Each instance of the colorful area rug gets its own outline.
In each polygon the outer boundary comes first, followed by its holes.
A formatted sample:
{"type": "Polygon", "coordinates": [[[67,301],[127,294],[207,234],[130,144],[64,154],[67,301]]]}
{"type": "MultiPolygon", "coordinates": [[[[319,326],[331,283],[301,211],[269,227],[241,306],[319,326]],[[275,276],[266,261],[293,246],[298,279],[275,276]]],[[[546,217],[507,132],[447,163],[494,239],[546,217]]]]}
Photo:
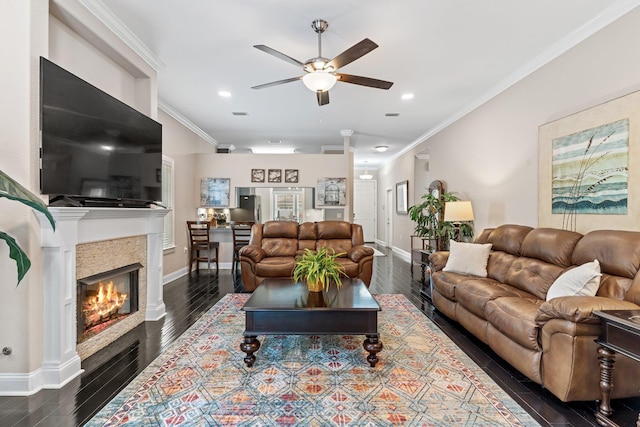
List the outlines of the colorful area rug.
{"type": "Polygon", "coordinates": [[[248,298],[248,294],[227,294],[90,421],[87,426],[393,426],[532,426],[538,424],[425,316],[402,295],[375,295],[382,308],[379,318],[379,329],[384,347],[375,368],[369,367],[362,345],[364,336],[260,336],[261,345],[253,368],[246,367],[239,347],[244,329],[244,313],[240,309],[248,298]]]}

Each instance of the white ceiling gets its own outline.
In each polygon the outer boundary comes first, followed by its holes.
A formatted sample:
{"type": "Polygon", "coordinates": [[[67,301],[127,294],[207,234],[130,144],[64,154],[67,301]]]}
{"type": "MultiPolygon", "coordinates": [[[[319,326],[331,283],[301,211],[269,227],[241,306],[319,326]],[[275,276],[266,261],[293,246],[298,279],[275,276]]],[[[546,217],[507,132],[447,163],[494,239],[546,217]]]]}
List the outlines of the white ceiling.
{"type": "Polygon", "coordinates": [[[158,92],[160,104],[188,119],[222,146],[235,145],[235,153],[249,152],[250,147],[270,145],[268,141],[283,141],[278,146],[294,147],[298,153],[319,153],[322,146],[342,145],[341,129],[354,130],[351,140],[357,166],[367,161],[370,167],[375,168],[508,86],[637,5],[637,0],[548,0],[526,1],[502,0],[334,0],[314,1],[288,0],[81,0],[115,28],[114,22],[126,26],[159,62],[158,92]],[[330,91],[330,104],[318,107],[315,95],[299,81],[259,90],[250,89],[256,85],[302,75],[303,71],[295,66],[254,48],[255,44],[263,44],[303,62],[317,55],[317,36],[309,24],[318,17],[327,20],[330,26],[323,35],[323,56],[332,58],[364,38],[372,39],[379,47],[339,71],[395,82],[389,91],[338,82],[330,91]],[[391,147],[385,154],[378,154],[372,148],[378,145],[391,147]],[[233,94],[226,99],[217,94],[223,89],[233,94]],[[416,96],[410,100],[400,99],[406,92],[416,96]],[[248,116],[234,116],[232,112],[246,112],[248,116]],[[385,113],[399,113],[399,117],[385,117],[385,113]]]}

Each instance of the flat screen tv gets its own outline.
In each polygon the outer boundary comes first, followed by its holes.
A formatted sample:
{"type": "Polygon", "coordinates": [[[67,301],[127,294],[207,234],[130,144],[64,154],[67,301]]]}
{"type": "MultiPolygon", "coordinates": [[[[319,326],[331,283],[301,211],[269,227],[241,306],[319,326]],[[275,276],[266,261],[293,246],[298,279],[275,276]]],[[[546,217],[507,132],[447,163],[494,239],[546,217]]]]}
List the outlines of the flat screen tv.
{"type": "MultiPolygon", "coordinates": [[[[40,172],[41,193],[56,197],[51,200],[63,199],[76,201],[80,205],[107,205],[115,201],[149,202],[161,200],[162,136],[162,125],[46,59],[40,58],[40,95],[41,165],[40,172]]],[[[114,205],[123,206],[122,202],[114,205]]]]}

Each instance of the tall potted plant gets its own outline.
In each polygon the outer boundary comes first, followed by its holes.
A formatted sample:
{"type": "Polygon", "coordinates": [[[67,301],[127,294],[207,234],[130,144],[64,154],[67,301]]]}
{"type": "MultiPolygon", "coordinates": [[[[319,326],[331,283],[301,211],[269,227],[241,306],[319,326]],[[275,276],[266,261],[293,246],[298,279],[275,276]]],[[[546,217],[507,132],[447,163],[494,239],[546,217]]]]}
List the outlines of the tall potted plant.
{"type": "MultiPolygon", "coordinates": [[[[38,197],[0,170],[0,197],[2,197],[22,203],[44,214],[47,218],[55,231],[55,222],[51,214],[44,203],[38,197]]],[[[0,230],[0,239],[5,241],[9,247],[9,257],[15,260],[17,266],[18,280],[18,285],[31,266],[31,262],[24,251],[21,248],[13,237],[0,230]]]]}
{"type": "MultiPolygon", "coordinates": [[[[444,207],[447,202],[460,200],[454,193],[450,192],[435,193],[429,192],[421,196],[422,203],[409,207],[408,212],[411,219],[416,223],[415,232],[416,235],[426,240],[430,250],[447,250],[449,240],[455,238],[456,229],[454,224],[443,220],[444,207]]],[[[473,229],[470,223],[463,223],[459,225],[461,235],[465,237],[473,237],[473,229]]]]}

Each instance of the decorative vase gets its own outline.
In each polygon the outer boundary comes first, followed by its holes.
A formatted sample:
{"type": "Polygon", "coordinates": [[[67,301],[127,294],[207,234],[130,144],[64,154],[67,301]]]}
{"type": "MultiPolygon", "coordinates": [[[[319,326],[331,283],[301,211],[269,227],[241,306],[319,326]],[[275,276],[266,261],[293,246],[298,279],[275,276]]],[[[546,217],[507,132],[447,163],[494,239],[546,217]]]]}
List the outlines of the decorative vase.
{"type": "Polygon", "coordinates": [[[306,305],[307,308],[321,307],[325,307],[323,292],[321,291],[309,291],[308,293],[306,305]]]}
{"type": "Polygon", "coordinates": [[[307,285],[309,292],[322,292],[323,288],[323,285],[321,281],[315,281],[315,282],[307,280],[307,285]]]}

